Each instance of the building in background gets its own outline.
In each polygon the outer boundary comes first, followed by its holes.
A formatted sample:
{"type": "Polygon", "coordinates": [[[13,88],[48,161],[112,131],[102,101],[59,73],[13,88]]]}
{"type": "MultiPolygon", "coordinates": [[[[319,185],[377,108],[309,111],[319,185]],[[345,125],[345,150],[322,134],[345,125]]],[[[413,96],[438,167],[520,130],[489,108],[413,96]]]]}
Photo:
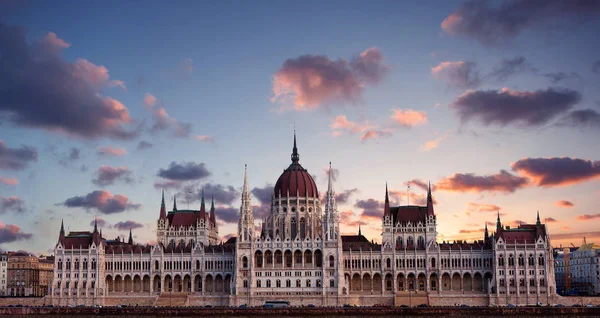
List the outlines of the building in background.
{"type": "Polygon", "coordinates": [[[600,245],[593,243],[589,243],[585,242],[578,248],[565,248],[556,250],[555,265],[555,273],[557,289],[558,293],[564,295],[591,295],[595,296],[600,295],[600,245]]]}
{"type": "Polygon", "coordinates": [[[157,226],[157,245],[135,245],[130,231],[128,240],[107,240],[95,224],[93,231],[65,232],[62,223],[55,249],[55,268],[51,296],[54,305],[104,305],[133,304],[162,306],[209,305],[218,306],[261,305],[268,300],[286,300],[295,305],[339,306],[344,304],[369,305],[452,305],[456,304],[485,305],[527,305],[556,303],[553,254],[546,225],[540,222],[539,213],[535,224],[523,224],[516,228],[502,225],[499,214],[494,233],[488,232],[486,225],[483,239],[470,243],[463,241],[437,242],[437,220],[430,186],[427,191],[427,205],[390,206],[387,186],[382,217],[382,244],[377,244],[362,235],[341,235],[332,171],[330,166],[328,187],[323,202],[312,176],[301,164],[295,137],[290,163],[275,183],[268,216],[259,228],[254,221],[247,169],[244,175],[237,235],[222,243],[218,241],[217,217],[213,204],[207,212],[203,196],[199,210],[179,210],[174,197],[172,211],[167,212],[163,193],[157,226]]]}
{"type": "Polygon", "coordinates": [[[7,294],[7,290],[8,268],[8,256],[5,252],[4,254],[0,254],[0,296],[6,296],[7,294]]]}
{"type": "Polygon", "coordinates": [[[43,256],[39,258],[33,255],[23,252],[8,252],[7,255],[7,296],[22,297],[26,296],[41,297],[48,294],[48,287],[51,286],[54,268],[54,256],[43,256]]]}

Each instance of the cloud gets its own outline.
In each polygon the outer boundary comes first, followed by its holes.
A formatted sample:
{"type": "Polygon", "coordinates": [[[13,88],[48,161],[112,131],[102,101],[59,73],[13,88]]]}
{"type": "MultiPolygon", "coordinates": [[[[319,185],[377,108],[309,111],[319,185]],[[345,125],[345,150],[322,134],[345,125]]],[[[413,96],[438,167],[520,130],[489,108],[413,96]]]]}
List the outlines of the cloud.
{"type": "Polygon", "coordinates": [[[591,128],[600,129],[600,114],[598,111],[591,109],[584,109],[580,110],[576,110],[572,111],[566,116],[560,120],[557,124],[559,126],[576,128],[580,128],[582,129],[587,128],[591,128]]]}
{"type": "Polygon", "coordinates": [[[262,204],[270,204],[271,202],[271,195],[273,194],[274,190],[274,186],[271,184],[266,184],[264,187],[260,188],[256,187],[252,188],[251,192],[258,201],[262,204]]]}
{"type": "Polygon", "coordinates": [[[600,219],[600,213],[596,214],[585,214],[577,216],[577,220],[584,221],[591,220],[600,219]]]}
{"type": "Polygon", "coordinates": [[[22,170],[26,168],[32,161],[37,161],[38,157],[38,153],[36,148],[23,145],[19,148],[10,148],[0,139],[0,169],[9,170],[22,170]]]}
{"type": "Polygon", "coordinates": [[[422,145],[420,146],[420,150],[423,151],[429,151],[434,149],[437,148],[442,141],[447,138],[448,134],[445,134],[437,138],[426,142],[422,145]]]}
{"type": "Polygon", "coordinates": [[[339,59],[334,61],[323,55],[303,55],[294,59],[287,59],[279,70],[274,74],[273,83],[273,90],[274,96],[270,101],[275,102],[282,102],[291,99],[295,110],[311,110],[319,108],[322,104],[336,102],[346,102],[355,103],[361,100],[364,87],[368,84],[373,85],[378,83],[389,70],[379,49],[375,48],[369,48],[350,61],[339,59]]]}
{"type": "Polygon", "coordinates": [[[454,88],[458,89],[473,88],[478,87],[481,83],[480,75],[475,63],[471,62],[457,61],[445,61],[430,69],[433,77],[439,80],[445,81],[448,86],[454,88]]]}
{"type": "Polygon", "coordinates": [[[470,202],[467,209],[466,215],[469,216],[471,213],[476,212],[497,212],[502,209],[498,206],[493,204],[481,204],[470,202]]]}
{"type": "Polygon", "coordinates": [[[574,204],[570,201],[564,200],[560,200],[555,203],[555,204],[557,207],[570,208],[574,207],[574,204]]]}
{"type": "Polygon", "coordinates": [[[148,149],[153,147],[153,144],[149,142],[145,141],[140,141],[137,146],[137,150],[143,150],[148,149]]]}
{"type": "Polygon", "coordinates": [[[464,229],[459,231],[460,234],[467,234],[478,233],[482,233],[484,232],[484,228],[479,228],[481,229],[466,230],[464,229]]]}
{"type": "Polygon", "coordinates": [[[107,68],[93,64],[85,59],[79,58],[72,62],[64,61],[59,54],[70,45],[51,32],[33,44],[26,43],[26,29],[18,26],[10,26],[0,22],[0,44],[2,51],[0,58],[0,67],[3,71],[0,75],[0,84],[3,88],[0,92],[0,113],[5,113],[8,120],[16,125],[43,129],[78,137],[91,139],[101,137],[120,139],[130,139],[138,135],[137,130],[128,130],[124,127],[132,122],[127,108],[119,101],[101,94],[103,88],[111,83],[107,68]]]}
{"type": "Polygon", "coordinates": [[[492,78],[498,81],[505,81],[509,77],[519,73],[532,72],[536,73],[538,70],[529,64],[523,56],[517,56],[513,58],[501,61],[498,65],[495,66],[492,70],[485,78],[492,78]]]}
{"type": "Polygon", "coordinates": [[[90,222],[90,226],[94,226],[95,222],[97,222],[97,226],[101,228],[104,227],[110,227],[110,224],[105,220],[101,218],[97,217],[90,222]]]}
{"type": "Polygon", "coordinates": [[[160,169],[157,174],[157,176],[167,179],[171,180],[186,181],[193,180],[197,180],[205,178],[211,175],[211,171],[208,171],[204,163],[199,164],[192,162],[187,162],[177,163],[172,161],[167,169],[160,169]]]}
{"type": "Polygon", "coordinates": [[[544,30],[544,26],[551,24],[559,24],[564,27],[568,27],[570,22],[580,23],[586,20],[590,20],[596,17],[600,11],[600,3],[593,1],[573,1],[551,0],[542,1],[517,0],[501,2],[497,5],[491,5],[492,1],[467,1],[462,4],[441,23],[441,28],[450,35],[459,36],[473,39],[486,46],[493,46],[506,44],[516,37],[525,30],[533,28],[544,30]]]}
{"type": "Polygon", "coordinates": [[[486,125],[492,125],[505,126],[509,124],[521,124],[525,126],[542,126],[558,115],[566,112],[581,100],[581,96],[579,92],[568,89],[562,89],[552,88],[530,92],[513,91],[507,88],[497,91],[493,90],[469,91],[459,96],[451,106],[463,123],[473,120],[477,120],[486,125]]]}
{"type": "Polygon", "coordinates": [[[219,206],[215,208],[216,217],[217,221],[220,221],[224,223],[237,223],[239,219],[239,216],[240,212],[239,208],[220,206],[219,206]]]}
{"type": "Polygon", "coordinates": [[[332,130],[341,132],[346,132],[351,134],[362,133],[372,128],[374,128],[377,126],[371,125],[366,119],[362,119],[358,122],[351,121],[347,119],[347,116],[343,115],[338,115],[331,124],[330,126],[332,130]]]}
{"type": "Polygon", "coordinates": [[[81,158],[81,149],[76,147],[71,147],[73,148],[70,148],[68,153],[57,154],[58,157],[59,155],[59,161],[58,161],[60,165],[66,168],[68,168],[76,161],[80,160],[81,158]]]}
{"type": "Polygon", "coordinates": [[[349,198],[354,194],[358,192],[358,190],[357,188],[353,188],[353,189],[344,190],[338,193],[336,193],[336,197],[335,197],[337,205],[338,204],[344,204],[348,202],[349,202],[349,198]]]}
{"type": "Polygon", "coordinates": [[[133,229],[140,228],[144,227],[144,225],[135,221],[131,220],[127,220],[127,221],[115,223],[113,227],[117,229],[122,231],[124,230],[128,230],[133,229]]]}
{"type": "Polygon", "coordinates": [[[96,172],[95,176],[92,180],[93,183],[99,186],[106,186],[114,184],[117,181],[122,181],[126,183],[133,183],[132,172],[126,167],[113,167],[101,165],[96,172]]]}
{"type": "Polygon", "coordinates": [[[195,136],[195,139],[202,142],[208,142],[214,144],[215,144],[215,138],[213,136],[203,135],[199,135],[195,136]]]}
{"type": "Polygon", "coordinates": [[[23,200],[16,196],[5,197],[1,196],[0,197],[0,214],[3,214],[11,212],[20,213],[24,213],[25,211],[25,205],[23,200]]]}
{"type": "Polygon", "coordinates": [[[216,203],[227,204],[227,205],[232,204],[235,200],[240,198],[240,193],[232,186],[217,184],[206,183],[206,184],[199,186],[195,186],[194,189],[190,188],[186,188],[183,192],[178,195],[184,198],[184,202],[188,203],[197,202],[201,200],[202,196],[202,190],[204,190],[205,200],[210,205],[210,201],[213,196],[216,203]]]}
{"type": "Polygon", "coordinates": [[[532,179],[535,184],[542,187],[563,186],[570,185],[593,179],[600,177],[600,161],[595,161],[566,157],[555,157],[551,158],[527,158],[521,159],[511,165],[513,170],[518,172],[532,179]]]}
{"type": "Polygon", "coordinates": [[[587,238],[596,237],[600,237],[600,232],[596,231],[597,232],[587,232],[567,233],[562,233],[552,234],[552,238],[553,240],[564,239],[581,239],[584,237],[589,237],[587,238]]]}
{"type": "MultiPolygon", "coordinates": [[[[417,179],[413,179],[409,181],[404,183],[404,185],[408,185],[409,184],[412,186],[416,186],[426,191],[428,190],[428,188],[429,184],[425,181],[417,179]]],[[[433,191],[437,190],[436,189],[436,187],[434,183],[433,185],[431,185],[433,191]]]]}
{"type": "Polygon", "coordinates": [[[543,76],[548,79],[549,79],[552,84],[556,84],[564,80],[571,79],[581,79],[581,78],[577,73],[573,72],[568,73],[564,72],[553,72],[549,73],[546,73],[541,76],[543,76]]]}
{"type": "Polygon", "coordinates": [[[160,181],[156,182],[153,184],[154,188],[159,189],[179,189],[182,187],[182,183],[181,181],[173,180],[167,180],[165,181],[160,181]]]}
{"type": "Polygon", "coordinates": [[[149,93],[147,93],[142,101],[144,103],[146,110],[152,114],[153,122],[151,129],[151,133],[157,133],[163,131],[171,131],[173,137],[186,138],[190,135],[192,127],[190,123],[181,122],[176,119],[169,116],[163,105],[158,105],[156,97],[149,93]]]}
{"type": "Polygon", "coordinates": [[[558,223],[559,221],[551,217],[547,217],[549,218],[544,218],[544,222],[547,223],[558,223]]]}
{"type": "Polygon", "coordinates": [[[61,205],[71,208],[81,207],[87,209],[91,209],[95,208],[100,212],[106,214],[110,214],[122,212],[132,209],[139,209],[142,205],[129,202],[129,199],[125,196],[117,194],[113,196],[110,192],[103,190],[97,190],[85,195],[72,197],[65,200],[61,205]]]}
{"type": "MultiPolygon", "coordinates": [[[[332,177],[334,182],[336,182],[338,180],[340,172],[339,173],[339,169],[333,168],[331,168],[332,172],[332,177]]],[[[326,180],[328,180],[330,168],[331,167],[327,166],[323,168],[323,172],[326,180]]]]}
{"type": "Polygon", "coordinates": [[[595,73],[600,73],[600,60],[598,60],[594,62],[592,66],[592,72],[595,73]]]}
{"type": "Polygon", "coordinates": [[[382,218],[383,214],[384,203],[374,199],[370,198],[365,200],[357,200],[354,206],[358,208],[363,210],[361,214],[361,219],[365,218],[380,219],[382,218]]]}
{"type": "Polygon", "coordinates": [[[417,111],[410,109],[402,110],[404,109],[391,109],[395,113],[390,117],[394,122],[394,123],[405,128],[409,128],[427,123],[427,117],[425,112],[417,111]]]}
{"type": "Polygon", "coordinates": [[[123,156],[127,154],[127,150],[122,147],[118,147],[107,146],[103,147],[98,147],[97,150],[97,155],[104,156],[123,156]]]}
{"type": "Polygon", "coordinates": [[[4,177],[0,176],[0,183],[2,183],[9,186],[13,186],[18,184],[19,182],[19,180],[15,178],[4,177]]]}
{"type": "Polygon", "coordinates": [[[504,170],[501,170],[498,174],[478,176],[472,173],[456,173],[451,176],[443,178],[436,183],[436,187],[438,190],[454,192],[482,192],[486,191],[493,192],[512,192],[527,185],[528,180],[526,178],[515,176],[504,170]]]}
{"type": "Polygon", "coordinates": [[[32,238],[33,234],[23,232],[18,225],[10,224],[5,224],[0,221],[0,244],[7,243],[24,240],[28,240],[32,238]]]}

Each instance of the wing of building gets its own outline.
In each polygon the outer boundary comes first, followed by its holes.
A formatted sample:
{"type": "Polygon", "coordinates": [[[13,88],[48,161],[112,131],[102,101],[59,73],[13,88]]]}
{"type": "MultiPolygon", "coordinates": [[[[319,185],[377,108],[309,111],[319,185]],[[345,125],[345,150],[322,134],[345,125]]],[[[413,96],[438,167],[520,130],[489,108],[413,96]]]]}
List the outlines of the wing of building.
{"type": "Polygon", "coordinates": [[[391,206],[386,188],[382,222],[381,245],[361,235],[341,236],[332,171],[323,200],[311,175],[301,164],[295,134],[291,162],[276,182],[271,198],[270,212],[258,229],[255,224],[250,193],[248,170],[244,175],[237,235],[224,242],[220,242],[214,202],[207,212],[203,194],[199,210],[179,210],[174,197],[172,210],[167,212],[163,193],[157,223],[157,245],[142,245],[134,243],[131,232],[127,241],[106,239],[95,225],[93,230],[67,233],[61,228],[55,250],[54,276],[51,293],[54,305],[99,304],[107,305],[130,304],[166,306],[203,305],[261,305],[268,300],[286,300],[295,305],[341,305],[346,304],[369,305],[377,304],[402,305],[509,304],[525,305],[555,303],[554,263],[547,228],[538,218],[536,224],[523,224],[513,229],[502,225],[498,215],[495,231],[489,234],[486,224],[483,240],[468,243],[464,241],[442,242],[437,241],[437,220],[430,186],[427,192],[427,205],[391,206]]]}

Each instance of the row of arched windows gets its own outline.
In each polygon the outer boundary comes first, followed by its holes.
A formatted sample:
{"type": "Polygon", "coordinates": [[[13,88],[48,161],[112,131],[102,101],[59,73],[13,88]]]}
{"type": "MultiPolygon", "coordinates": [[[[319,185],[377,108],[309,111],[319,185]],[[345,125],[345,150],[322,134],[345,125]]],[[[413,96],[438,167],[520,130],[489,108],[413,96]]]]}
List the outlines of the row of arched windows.
{"type": "MultiPolygon", "coordinates": [[[[528,266],[535,266],[536,260],[533,254],[529,254],[528,259],[528,263],[527,261],[528,266]]],[[[525,266],[525,262],[523,254],[519,254],[517,263],[519,267],[521,267],[525,266]]],[[[537,262],[539,266],[544,266],[545,264],[545,259],[544,254],[540,253],[537,262]]],[[[513,254],[509,254],[508,260],[507,262],[508,266],[515,266],[515,259],[513,254]]],[[[504,255],[500,254],[498,258],[498,266],[504,266],[505,262],[504,255]]]]}
{"type": "MultiPolygon", "coordinates": [[[[75,270],[79,270],[80,268],[80,260],[77,258],[74,259],[73,269],[75,270]]],[[[88,262],[87,258],[84,258],[82,262],[82,268],[80,269],[87,270],[88,268],[88,262]]],[[[71,259],[66,259],[65,264],[65,269],[67,270],[71,270],[71,259]]],[[[63,263],[62,259],[58,259],[57,264],[58,270],[62,270],[63,268],[63,263]]],[[[91,269],[94,270],[96,269],[96,260],[92,258],[91,265],[91,269]]]]}

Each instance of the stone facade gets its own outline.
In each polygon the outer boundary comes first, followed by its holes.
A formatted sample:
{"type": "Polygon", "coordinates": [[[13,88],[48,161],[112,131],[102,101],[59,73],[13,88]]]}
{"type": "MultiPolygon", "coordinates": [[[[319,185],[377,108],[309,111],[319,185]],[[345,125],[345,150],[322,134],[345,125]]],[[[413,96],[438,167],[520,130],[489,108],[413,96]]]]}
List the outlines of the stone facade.
{"type": "Polygon", "coordinates": [[[386,187],[385,206],[382,212],[382,244],[374,243],[362,235],[342,236],[339,231],[339,218],[331,169],[323,206],[312,176],[300,165],[295,135],[291,161],[277,181],[272,194],[270,212],[257,232],[253,215],[247,168],[244,177],[237,236],[218,244],[218,232],[214,205],[207,214],[203,199],[199,210],[178,210],[174,197],[173,209],[167,213],[163,195],[157,226],[157,244],[153,246],[134,244],[131,233],[128,241],[105,239],[96,226],[93,231],[65,233],[62,226],[55,250],[56,257],[52,295],[54,304],[115,304],[127,300],[145,303],[182,306],[195,305],[261,305],[267,300],[288,300],[293,305],[339,306],[345,304],[367,305],[384,304],[390,305],[447,304],[505,304],[530,305],[539,303],[552,304],[555,298],[554,263],[546,226],[537,220],[536,224],[525,224],[513,229],[503,226],[498,215],[495,233],[489,233],[486,226],[484,239],[474,242],[437,242],[437,221],[430,187],[425,206],[390,206],[386,187]]]}
{"type": "Polygon", "coordinates": [[[593,243],[585,243],[577,249],[567,248],[557,254],[556,259],[555,271],[557,290],[562,293],[569,293],[568,289],[589,295],[600,296],[600,246],[593,243]],[[567,279],[571,280],[567,287],[567,279]]]}
{"type": "Polygon", "coordinates": [[[7,255],[7,276],[6,296],[44,296],[48,294],[48,288],[51,284],[52,280],[54,263],[54,258],[41,256],[40,258],[26,253],[18,252],[9,252],[7,255]]]}
{"type": "Polygon", "coordinates": [[[8,270],[8,255],[6,254],[0,254],[0,296],[6,296],[7,294],[7,290],[8,270]]]}

